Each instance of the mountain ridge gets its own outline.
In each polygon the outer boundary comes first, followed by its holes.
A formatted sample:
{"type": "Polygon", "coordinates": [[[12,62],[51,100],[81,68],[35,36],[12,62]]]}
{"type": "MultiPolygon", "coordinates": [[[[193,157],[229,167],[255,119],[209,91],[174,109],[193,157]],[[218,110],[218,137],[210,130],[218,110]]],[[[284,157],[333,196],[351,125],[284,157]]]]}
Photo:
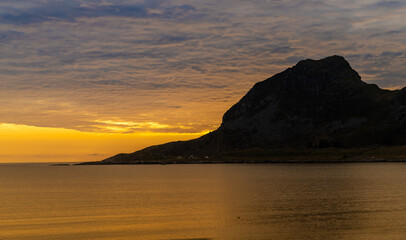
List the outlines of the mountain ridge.
{"type": "MultiPolygon", "coordinates": [[[[355,149],[365,153],[383,146],[402,146],[406,144],[406,88],[399,90],[382,90],[376,85],[363,82],[358,74],[343,57],[336,55],[319,60],[308,59],[300,61],[294,66],[256,84],[235,104],[223,115],[222,122],[218,129],[193,140],[173,142],[153,146],[128,154],[119,154],[99,162],[92,162],[84,164],[136,164],[159,163],[191,163],[238,162],[242,159],[249,162],[273,162],[279,159],[283,160],[306,159],[305,152],[318,152],[327,159],[349,159],[348,155],[360,156],[355,149]],[[338,149],[336,155],[325,153],[328,148],[338,149]]],[[[384,156],[378,156],[379,159],[389,159],[384,156]]],[[[307,160],[312,161],[313,156],[309,156],[307,160]]]]}

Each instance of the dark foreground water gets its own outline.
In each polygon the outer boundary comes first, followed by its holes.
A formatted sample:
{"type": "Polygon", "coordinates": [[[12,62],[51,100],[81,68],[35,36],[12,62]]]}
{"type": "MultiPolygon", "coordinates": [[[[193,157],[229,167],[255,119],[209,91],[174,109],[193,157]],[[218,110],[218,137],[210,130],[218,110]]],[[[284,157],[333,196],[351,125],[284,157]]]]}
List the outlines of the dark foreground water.
{"type": "Polygon", "coordinates": [[[71,240],[184,239],[348,239],[406,239],[406,163],[363,163],[359,164],[286,164],[252,165],[201,165],[95,166],[54,167],[43,165],[0,165],[0,240],[48,240],[67,239],[71,240]]]}

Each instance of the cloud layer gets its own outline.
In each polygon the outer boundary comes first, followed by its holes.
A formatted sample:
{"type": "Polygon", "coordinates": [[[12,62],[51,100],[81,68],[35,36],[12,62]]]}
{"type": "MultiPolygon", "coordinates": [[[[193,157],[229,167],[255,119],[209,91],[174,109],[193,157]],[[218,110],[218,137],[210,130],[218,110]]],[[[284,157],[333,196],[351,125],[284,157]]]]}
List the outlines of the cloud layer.
{"type": "Polygon", "coordinates": [[[19,1],[0,1],[0,122],[50,127],[60,127],[85,131],[154,132],[200,132],[216,128],[220,122],[222,113],[243,95],[253,84],[287,68],[302,59],[309,58],[317,59],[336,54],[345,56],[366,81],[375,83],[384,88],[398,88],[406,85],[406,73],[403,66],[406,62],[406,4],[401,1],[354,0],[324,1],[277,0],[205,1],[159,0],[148,1],[104,0],[23,0],[19,1]]]}

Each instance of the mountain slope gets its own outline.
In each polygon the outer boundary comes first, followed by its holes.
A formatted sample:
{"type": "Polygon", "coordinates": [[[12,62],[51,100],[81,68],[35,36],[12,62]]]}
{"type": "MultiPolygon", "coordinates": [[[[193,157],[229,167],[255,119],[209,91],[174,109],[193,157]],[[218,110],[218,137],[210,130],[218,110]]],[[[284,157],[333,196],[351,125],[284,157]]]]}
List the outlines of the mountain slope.
{"type": "MultiPolygon", "coordinates": [[[[332,56],[319,60],[302,60],[294,66],[265,80],[254,85],[243,98],[224,114],[221,126],[216,130],[197,139],[187,141],[173,142],[161,145],[152,146],[130,154],[120,154],[96,163],[103,164],[141,163],[203,162],[232,161],[244,155],[248,159],[259,158],[266,162],[289,153],[291,158],[302,152],[326,152],[325,148],[336,148],[340,157],[343,149],[351,149],[350,154],[355,149],[365,150],[370,148],[374,149],[378,146],[389,145],[406,145],[406,89],[392,91],[380,89],[377,85],[364,83],[358,74],[342,56],[332,56]]],[[[328,153],[324,157],[329,158],[328,153]]]]}

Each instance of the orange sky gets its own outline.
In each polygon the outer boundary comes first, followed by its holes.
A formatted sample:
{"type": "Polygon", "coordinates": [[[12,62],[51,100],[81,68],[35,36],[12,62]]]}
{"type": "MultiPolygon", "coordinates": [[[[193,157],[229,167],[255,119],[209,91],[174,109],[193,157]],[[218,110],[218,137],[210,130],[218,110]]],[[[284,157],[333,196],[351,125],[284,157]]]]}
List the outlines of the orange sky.
{"type": "Polygon", "coordinates": [[[155,0],[2,0],[0,7],[0,162],[77,161],[99,160],[121,152],[132,152],[153,144],[194,138],[217,128],[225,111],[235,103],[255,84],[307,58],[318,59],[333,55],[343,55],[366,82],[378,84],[382,88],[396,89],[406,85],[406,3],[401,1],[365,0],[311,0],[305,1],[285,0],[225,1],[155,0]]]}
{"type": "Polygon", "coordinates": [[[0,163],[13,162],[71,162],[101,160],[114,154],[121,152],[129,152],[152,145],[177,140],[186,140],[200,136],[205,133],[156,133],[150,132],[126,134],[114,133],[101,133],[81,132],[76,130],[72,130],[59,128],[49,128],[10,124],[0,124],[0,144],[1,148],[0,157],[0,163]]]}

